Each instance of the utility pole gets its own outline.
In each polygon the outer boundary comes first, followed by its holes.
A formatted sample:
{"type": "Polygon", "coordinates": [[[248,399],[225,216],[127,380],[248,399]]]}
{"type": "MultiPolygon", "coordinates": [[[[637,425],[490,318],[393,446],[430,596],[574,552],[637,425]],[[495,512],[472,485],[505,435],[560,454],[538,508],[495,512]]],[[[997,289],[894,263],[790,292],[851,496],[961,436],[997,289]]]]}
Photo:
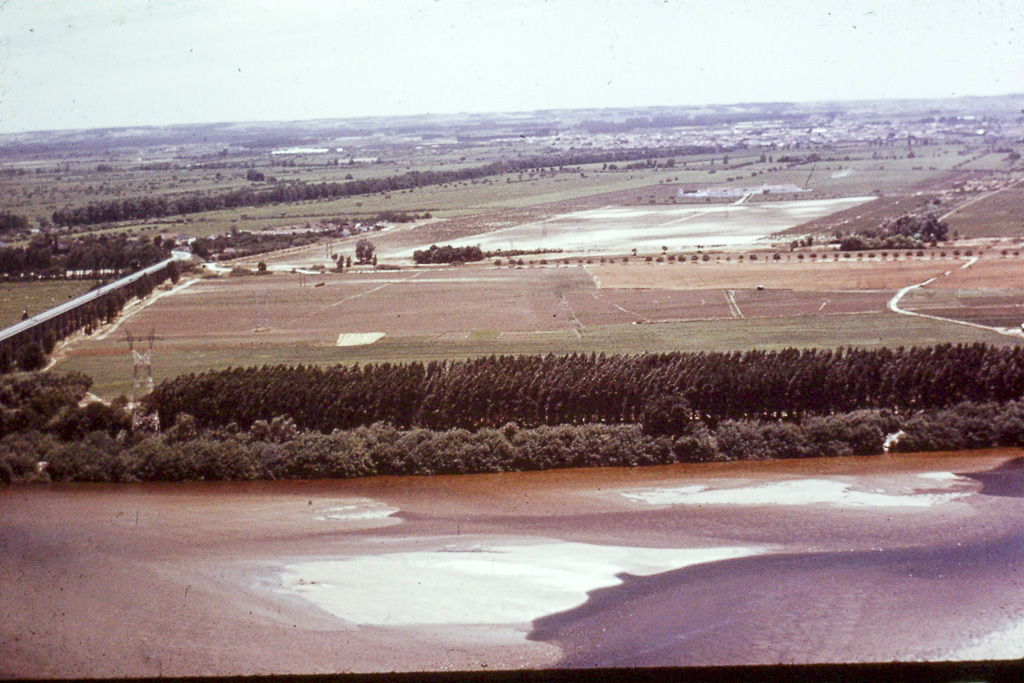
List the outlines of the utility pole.
{"type": "Polygon", "coordinates": [[[133,430],[144,430],[159,431],[159,419],[157,413],[147,414],[140,409],[139,400],[153,391],[154,385],[152,373],[152,352],[156,339],[155,330],[151,329],[150,333],[144,340],[135,338],[130,331],[126,329],[125,338],[133,362],[131,406],[133,430]],[[143,343],[146,345],[145,350],[141,350],[143,343]],[[139,344],[139,351],[135,348],[139,344]]]}

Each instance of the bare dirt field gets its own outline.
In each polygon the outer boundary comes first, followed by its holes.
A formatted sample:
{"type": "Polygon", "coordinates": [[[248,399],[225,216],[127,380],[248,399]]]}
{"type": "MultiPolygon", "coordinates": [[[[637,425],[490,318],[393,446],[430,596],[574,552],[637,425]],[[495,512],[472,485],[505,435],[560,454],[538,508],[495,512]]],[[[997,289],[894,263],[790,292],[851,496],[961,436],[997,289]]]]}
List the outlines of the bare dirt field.
{"type": "Polygon", "coordinates": [[[848,232],[860,229],[874,229],[883,221],[907,212],[919,210],[928,206],[938,196],[938,192],[905,196],[891,196],[874,198],[871,202],[844,209],[835,213],[809,220],[782,233],[831,235],[838,229],[848,232]]]}
{"type": "Polygon", "coordinates": [[[942,318],[959,320],[984,326],[1014,329],[1019,328],[1024,322],[1024,303],[1021,303],[1021,297],[1017,297],[1017,302],[1013,304],[993,306],[965,306],[945,308],[939,307],[924,309],[914,309],[942,318]]]}
{"type": "Polygon", "coordinates": [[[413,478],[391,477],[330,481],[157,485],[29,485],[0,489],[0,586],[0,677],[124,677],[421,670],[944,660],[1020,657],[1024,602],[1022,451],[1000,451],[413,478]]]}
{"type": "Polygon", "coordinates": [[[586,326],[640,322],[659,322],[673,320],[706,320],[710,319],[756,317],[774,318],[793,316],[883,312],[891,295],[887,292],[847,292],[775,290],[743,290],[603,289],[593,292],[574,294],[566,298],[581,323],[586,326]]]}
{"type": "Polygon", "coordinates": [[[993,289],[1024,289],[1024,262],[1019,258],[1005,258],[992,254],[983,257],[965,268],[953,267],[947,268],[948,273],[927,286],[933,289],[959,289],[970,290],[993,289]]]}
{"type": "Polygon", "coordinates": [[[1019,183],[1015,186],[981,196],[974,201],[968,200],[963,208],[957,210],[948,216],[947,222],[951,230],[955,230],[965,237],[990,236],[1005,236],[1020,239],[1024,234],[1024,185],[1019,183]]]}
{"type": "Polygon", "coordinates": [[[1024,320],[1024,264],[1018,259],[990,256],[974,260],[963,266],[948,271],[925,286],[912,291],[904,299],[902,305],[909,310],[943,318],[1010,330],[1019,330],[1024,320]]]}
{"type": "MultiPolygon", "coordinates": [[[[137,331],[156,330],[162,346],[208,347],[229,345],[276,344],[337,345],[344,335],[403,336],[556,332],[620,323],[739,317],[774,317],[882,311],[892,291],[950,270],[951,261],[850,262],[816,263],[772,263],[626,264],[512,269],[491,267],[410,268],[394,271],[332,273],[309,275],[278,272],[268,276],[205,278],[135,313],[122,326],[137,331]]],[[[123,344],[118,332],[77,343],[70,354],[116,353],[123,344]]]]}
{"type": "Polygon", "coordinates": [[[123,337],[127,331],[144,337],[153,329],[158,339],[152,367],[156,381],[185,372],[252,364],[422,361],[523,353],[631,353],[652,351],[859,345],[902,345],[954,341],[1014,342],[1005,336],[940,321],[913,320],[885,309],[896,290],[936,278],[934,284],[961,277],[976,289],[915,289],[902,299],[906,308],[930,307],[998,306],[999,321],[1013,320],[1019,303],[1012,290],[988,290],[980,286],[1012,276],[1019,262],[987,254],[966,270],[963,258],[857,259],[824,262],[796,261],[628,263],[512,268],[480,264],[458,267],[407,267],[397,270],[312,274],[277,271],[264,276],[201,278],[142,306],[130,305],[115,329],[108,326],[63,348],[57,370],[81,370],[94,378],[97,395],[111,398],[131,390],[132,366],[123,337]]]}
{"type": "MultiPolygon", "coordinates": [[[[267,276],[225,277],[203,280],[133,316],[127,326],[140,330],[156,329],[164,343],[284,343],[335,344],[340,334],[422,335],[481,330],[547,330],[568,329],[568,318],[556,297],[560,291],[590,286],[590,280],[580,268],[533,270],[450,268],[314,275],[279,273],[267,276]]],[[[101,344],[118,345],[122,341],[114,334],[101,344]]],[[[91,342],[82,345],[83,351],[93,346],[91,342]]]]}
{"type": "Polygon", "coordinates": [[[756,261],[745,260],[651,264],[634,262],[593,265],[589,267],[603,288],[647,288],[688,290],[705,289],[756,289],[759,285],[769,289],[784,289],[798,291],[897,290],[906,285],[918,283],[962,265],[964,261],[951,259],[895,260],[844,258],[837,261],[832,259],[775,261],[761,257],[756,261]]]}

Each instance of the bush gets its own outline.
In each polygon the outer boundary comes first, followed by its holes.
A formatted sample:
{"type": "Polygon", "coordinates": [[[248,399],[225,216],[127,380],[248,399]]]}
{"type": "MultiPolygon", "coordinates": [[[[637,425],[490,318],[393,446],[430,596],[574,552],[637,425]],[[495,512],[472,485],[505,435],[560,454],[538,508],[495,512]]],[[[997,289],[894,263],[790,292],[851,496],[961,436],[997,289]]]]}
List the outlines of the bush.
{"type": "Polygon", "coordinates": [[[680,394],[663,394],[655,397],[646,404],[641,412],[640,421],[645,433],[653,435],[675,434],[679,435],[688,433],[691,422],[692,409],[686,398],[680,394]]]}
{"type": "Polygon", "coordinates": [[[715,435],[718,449],[724,458],[730,460],[758,460],[769,459],[773,457],[773,452],[766,436],[766,432],[762,424],[750,421],[726,420],[719,425],[715,435]]]}
{"type": "Polygon", "coordinates": [[[91,385],[91,379],[81,373],[70,373],[66,375],[35,373],[0,378],[0,437],[17,431],[42,429],[62,411],[77,409],[77,404],[85,395],[91,385]]]}
{"type": "Polygon", "coordinates": [[[437,246],[432,244],[427,250],[416,250],[413,254],[413,259],[416,264],[433,264],[473,262],[483,260],[486,256],[479,246],[454,247],[450,245],[437,246]]]}
{"type": "Polygon", "coordinates": [[[38,370],[45,366],[47,359],[45,351],[39,342],[33,341],[24,345],[18,350],[16,360],[19,369],[23,371],[33,371],[38,370]]]}
{"type": "Polygon", "coordinates": [[[120,481],[131,481],[133,474],[119,457],[120,449],[112,437],[104,432],[91,432],[80,440],[64,443],[49,456],[47,472],[54,481],[100,482],[120,481]]]}
{"type": "Polygon", "coordinates": [[[888,412],[857,411],[847,414],[805,418],[801,424],[785,421],[767,421],[729,420],[721,423],[714,437],[721,458],[732,460],[750,460],[859,455],[874,455],[883,453],[885,433],[897,429],[899,423],[888,412]]]}
{"type": "Polygon", "coordinates": [[[69,431],[48,433],[28,428],[0,439],[0,483],[40,480],[99,482],[343,478],[373,475],[416,475],[538,470],[572,467],[635,466],[670,463],[881,454],[885,434],[901,429],[906,433],[895,445],[895,451],[927,451],[1024,445],[1024,401],[972,403],[900,416],[884,410],[863,410],[827,416],[805,416],[801,421],[736,419],[722,421],[715,430],[692,416],[685,399],[658,401],[642,408],[645,424],[566,424],[525,428],[510,422],[499,428],[433,430],[419,427],[402,429],[382,423],[325,433],[299,430],[290,417],[256,421],[245,431],[233,426],[201,429],[192,416],[181,413],[166,432],[130,440],[126,431],[94,430],[64,442],[57,433],[78,434],[86,422],[77,421],[68,410],[60,411],[55,422],[69,431]]]}
{"type": "Polygon", "coordinates": [[[115,404],[109,405],[97,401],[89,403],[83,407],[76,405],[66,406],[46,424],[46,430],[57,434],[66,441],[81,439],[87,434],[94,432],[104,432],[112,436],[123,430],[129,430],[131,426],[131,418],[123,407],[115,404]]]}
{"type": "Polygon", "coordinates": [[[672,450],[675,460],[679,462],[708,462],[726,459],[716,446],[715,440],[709,429],[703,423],[696,423],[686,434],[675,439],[672,444],[672,450]]]}
{"type": "Polygon", "coordinates": [[[904,433],[892,449],[899,452],[940,451],[983,448],[1001,445],[1018,445],[1024,425],[1020,402],[1005,404],[964,402],[953,407],[919,413],[908,418],[902,426],[904,433]]]}
{"type": "Polygon", "coordinates": [[[1024,446],[1024,402],[1016,401],[1004,405],[994,417],[991,427],[996,440],[994,445],[1008,447],[1019,447],[1024,446]]]}
{"type": "Polygon", "coordinates": [[[895,421],[889,415],[868,411],[857,411],[847,414],[807,418],[802,423],[812,455],[820,456],[875,455],[883,453],[885,434],[896,429],[895,421]]]}
{"type": "Polygon", "coordinates": [[[6,484],[16,482],[28,481],[37,478],[37,463],[50,461],[60,445],[54,437],[35,431],[24,431],[0,439],[0,483],[6,484]]]}

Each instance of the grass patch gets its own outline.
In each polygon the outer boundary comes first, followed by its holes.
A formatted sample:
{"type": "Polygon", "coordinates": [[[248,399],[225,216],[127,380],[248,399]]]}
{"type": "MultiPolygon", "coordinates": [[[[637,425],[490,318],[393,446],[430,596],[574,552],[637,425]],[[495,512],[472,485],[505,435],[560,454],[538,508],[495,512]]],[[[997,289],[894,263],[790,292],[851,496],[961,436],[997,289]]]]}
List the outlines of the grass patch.
{"type": "Polygon", "coordinates": [[[0,328],[4,328],[19,322],[22,318],[23,311],[27,311],[30,316],[40,313],[89,291],[96,282],[92,280],[58,280],[56,281],[21,282],[5,282],[0,290],[0,328]]]}
{"type": "Polygon", "coordinates": [[[988,237],[1024,237],[1024,186],[1018,185],[992,194],[951,214],[946,220],[951,231],[956,231],[963,237],[971,238],[988,237]]]}
{"type": "MultiPolygon", "coordinates": [[[[633,353],[675,351],[735,351],[758,349],[860,347],[864,348],[924,346],[948,342],[984,342],[996,345],[1017,345],[1024,342],[1010,337],[950,323],[890,313],[758,319],[739,319],[593,327],[583,331],[581,339],[569,334],[535,334],[501,338],[493,331],[472,332],[464,339],[441,338],[437,336],[388,336],[372,345],[357,347],[297,345],[261,345],[214,347],[190,347],[156,346],[153,353],[153,371],[156,382],[186,373],[231,367],[288,364],[329,365],[462,359],[504,354],[633,353]]],[[[93,392],[105,398],[131,393],[131,360],[126,351],[122,354],[73,355],[57,364],[56,371],[80,370],[94,379],[93,392]]]]}

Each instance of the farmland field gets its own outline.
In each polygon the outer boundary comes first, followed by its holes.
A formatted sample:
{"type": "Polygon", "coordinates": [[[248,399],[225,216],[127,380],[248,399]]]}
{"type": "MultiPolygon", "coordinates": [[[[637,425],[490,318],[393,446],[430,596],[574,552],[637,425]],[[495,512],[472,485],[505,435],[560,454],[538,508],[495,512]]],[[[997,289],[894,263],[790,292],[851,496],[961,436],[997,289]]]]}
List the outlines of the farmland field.
{"type": "Polygon", "coordinates": [[[1024,265],[1017,259],[990,257],[949,271],[922,287],[911,291],[904,301],[904,307],[915,312],[992,327],[1018,329],[1024,321],[1024,265]]]}
{"type": "Polygon", "coordinates": [[[87,292],[94,286],[94,280],[57,280],[55,281],[29,282],[5,282],[0,289],[0,328],[12,325],[21,320],[23,312],[27,312],[30,316],[42,312],[87,292]]]}
{"type": "MultiPolygon", "coordinates": [[[[131,365],[123,339],[125,329],[139,335],[155,330],[154,373],[156,380],[202,369],[254,364],[388,362],[527,353],[630,353],[678,350],[734,350],[754,348],[922,345],[950,341],[1020,342],[1014,338],[949,323],[898,315],[885,308],[897,289],[924,281],[965,262],[951,259],[922,260],[798,263],[789,262],[629,263],[512,268],[489,265],[405,268],[395,271],[357,271],[311,275],[284,271],[265,276],[199,278],[124,319],[119,329],[71,344],[57,368],[82,370],[96,379],[96,393],[110,397],[130,390],[131,365]]],[[[961,273],[982,283],[1020,264],[988,256],[961,273]]],[[[906,304],[916,306],[917,289],[906,304]]]]}
{"type": "MultiPolygon", "coordinates": [[[[991,249],[970,267],[952,248],[893,253],[790,252],[786,229],[809,231],[833,218],[877,224],[879,217],[931,202],[939,189],[962,180],[962,174],[940,170],[919,173],[922,193],[878,199],[867,196],[821,198],[875,172],[862,160],[818,169],[817,189],[800,200],[756,196],[742,202],[678,203],[676,178],[706,182],[695,169],[643,169],[632,174],[589,167],[581,174],[555,173],[435,186],[394,193],[387,206],[420,211],[438,200],[449,216],[393,225],[369,235],[388,270],[355,269],[312,273],[308,269],[332,264],[331,255],[352,254],[358,236],[239,259],[232,264],[252,268],[264,260],[271,275],[196,279],[126,317],[115,333],[108,330],[64,348],[58,368],[83,370],[95,379],[98,394],[108,396],[129,391],[130,369],[123,342],[124,332],[158,335],[153,371],[157,380],[190,371],[248,364],[385,362],[525,353],[622,352],[717,349],[910,345],[954,341],[1020,342],[1018,338],[941,321],[898,315],[886,307],[899,289],[933,280],[928,288],[913,290],[903,303],[909,311],[923,305],[948,314],[955,307],[965,319],[1007,322],[1016,318],[1019,302],[1011,296],[968,309],[968,303],[1024,286],[1020,258],[991,249]],[[562,250],[525,256],[523,268],[489,261],[460,267],[411,267],[410,255],[430,244],[476,245],[495,250],[562,250]],[[928,301],[922,298],[942,287],[972,294],[928,301]]],[[[796,182],[796,170],[768,171],[755,182],[796,182]]],[[[332,201],[284,205],[284,211],[330,211],[332,201]]],[[[932,152],[947,170],[955,157],[939,148],[932,152]]],[[[718,186],[743,187],[754,182],[735,178],[718,186]]],[[[216,211],[201,220],[220,222],[216,211]]],[[[985,208],[980,200],[963,211],[985,208]]],[[[353,197],[337,200],[352,208],[353,197]]]]}
{"type": "Polygon", "coordinates": [[[1024,186],[1018,185],[988,195],[969,205],[954,212],[947,217],[947,222],[951,230],[955,230],[965,237],[1007,237],[1016,238],[1018,242],[1024,235],[1024,186]]]}
{"type": "Polygon", "coordinates": [[[972,289],[976,290],[993,289],[1024,289],[1024,262],[1019,258],[1003,258],[992,253],[972,263],[962,264],[963,267],[951,267],[957,264],[952,262],[944,275],[927,286],[932,289],[972,289]]]}
{"type": "Polygon", "coordinates": [[[666,263],[662,264],[636,263],[595,264],[589,267],[604,288],[660,288],[664,289],[751,288],[785,289],[801,291],[892,290],[936,276],[964,262],[951,259],[907,259],[883,261],[879,259],[825,259],[796,261],[789,256],[777,261],[763,255],[756,261],[666,263]]]}
{"type": "Polygon", "coordinates": [[[659,290],[655,289],[633,290],[610,289],[576,294],[569,297],[570,304],[580,321],[585,325],[664,322],[674,320],[709,320],[713,319],[755,317],[777,318],[804,315],[850,313],[882,313],[891,294],[887,292],[852,292],[765,290],[659,290]]]}

